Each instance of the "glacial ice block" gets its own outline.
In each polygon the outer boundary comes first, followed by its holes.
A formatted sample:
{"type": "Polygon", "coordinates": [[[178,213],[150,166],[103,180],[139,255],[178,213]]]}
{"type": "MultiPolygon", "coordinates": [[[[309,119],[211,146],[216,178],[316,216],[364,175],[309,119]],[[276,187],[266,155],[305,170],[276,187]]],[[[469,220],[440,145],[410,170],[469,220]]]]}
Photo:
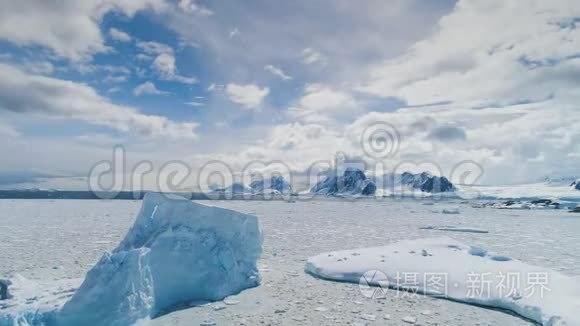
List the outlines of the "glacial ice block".
{"type": "Polygon", "coordinates": [[[80,287],[58,314],[58,325],[131,325],[138,321],[150,319],[172,311],[202,302],[219,300],[248,288],[259,285],[257,261],[261,253],[262,236],[256,217],[225,209],[201,205],[178,197],[169,198],[165,195],[150,193],[144,197],[142,208],[135,223],[121,243],[110,253],[105,254],[88,274],[80,287]]]}

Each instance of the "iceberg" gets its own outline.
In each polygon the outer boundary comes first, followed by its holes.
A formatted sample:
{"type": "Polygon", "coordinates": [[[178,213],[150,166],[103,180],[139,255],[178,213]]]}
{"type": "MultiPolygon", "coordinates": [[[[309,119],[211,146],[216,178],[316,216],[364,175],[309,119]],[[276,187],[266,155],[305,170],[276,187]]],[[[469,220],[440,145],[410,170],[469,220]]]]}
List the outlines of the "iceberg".
{"type": "Polygon", "coordinates": [[[91,271],[75,294],[60,311],[59,320],[64,325],[128,325],[142,319],[154,318],[177,309],[201,302],[221,300],[228,296],[259,285],[257,261],[261,252],[262,237],[256,217],[225,209],[201,205],[178,197],[169,198],[161,194],[149,193],[145,197],[141,211],[134,225],[119,246],[110,254],[105,254],[91,271]]]}
{"type": "Polygon", "coordinates": [[[324,179],[311,188],[310,192],[316,194],[329,196],[352,195],[358,195],[371,196],[375,194],[376,190],[375,184],[365,176],[365,174],[361,170],[349,167],[344,172],[342,175],[333,171],[328,172],[324,179]]]}
{"type": "MultiPolygon", "coordinates": [[[[447,237],[441,237],[397,242],[387,246],[325,253],[309,258],[305,268],[306,272],[321,279],[344,282],[358,283],[362,292],[371,288],[386,290],[391,289],[401,290],[454,300],[460,302],[510,311],[522,317],[536,322],[542,325],[580,325],[580,283],[578,278],[570,277],[549,269],[530,265],[508,257],[489,253],[485,249],[469,246],[447,237]],[[413,277],[405,277],[406,272],[413,277]]],[[[373,296],[379,292],[371,292],[373,296]]]]}
{"type": "Polygon", "coordinates": [[[98,263],[88,272],[85,279],[70,299],[63,304],[55,299],[52,303],[53,311],[37,313],[39,307],[31,307],[16,314],[0,316],[0,325],[41,325],[45,326],[102,325],[120,326],[133,324],[155,318],[170,312],[210,301],[218,301],[247,289],[258,286],[260,281],[256,263],[261,253],[262,237],[257,217],[230,210],[198,204],[177,196],[148,193],[144,198],[141,210],[134,224],[120,244],[110,253],[105,253],[98,263]]]}

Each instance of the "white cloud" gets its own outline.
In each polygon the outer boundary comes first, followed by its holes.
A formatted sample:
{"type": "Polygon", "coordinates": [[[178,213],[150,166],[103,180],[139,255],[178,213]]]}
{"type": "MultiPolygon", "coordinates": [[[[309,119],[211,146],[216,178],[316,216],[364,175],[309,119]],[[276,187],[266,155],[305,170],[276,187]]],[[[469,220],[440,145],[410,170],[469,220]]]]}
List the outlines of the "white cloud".
{"type": "Polygon", "coordinates": [[[158,72],[160,75],[168,77],[175,74],[176,67],[175,64],[175,59],[173,55],[166,53],[161,53],[153,62],[153,66],[154,70],[158,72]]]}
{"type": "Polygon", "coordinates": [[[135,88],[133,92],[135,96],[140,96],[144,94],[162,95],[167,94],[168,94],[168,92],[159,90],[156,88],[155,84],[149,81],[139,85],[135,88]]]}
{"type": "Polygon", "coordinates": [[[173,49],[169,46],[165,44],[153,41],[140,41],[135,45],[147,54],[152,55],[157,55],[166,53],[171,54],[173,53],[173,49]]]}
{"type": "Polygon", "coordinates": [[[150,61],[154,59],[154,57],[141,53],[140,53],[136,55],[135,58],[140,61],[150,61]]]}
{"type": "Polygon", "coordinates": [[[124,75],[114,76],[110,75],[112,76],[107,76],[103,81],[106,83],[118,83],[127,81],[128,77],[124,75]]]}
{"type": "Polygon", "coordinates": [[[291,119],[309,123],[317,123],[330,122],[336,120],[351,119],[361,113],[360,109],[356,101],[350,93],[334,89],[326,85],[316,84],[306,85],[303,95],[293,107],[289,108],[288,115],[291,119]]]}
{"type": "Polygon", "coordinates": [[[30,1],[0,1],[0,38],[20,46],[41,46],[50,49],[58,56],[76,61],[87,60],[91,58],[93,54],[105,52],[109,50],[104,43],[104,39],[99,26],[104,15],[109,12],[118,12],[131,17],[138,11],[148,9],[156,11],[164,10],[168,4],[163,0],[116,1],[112,0],[94,1],[85,1],[67,0],[50,3],[43,0],[32,0],[30,1]]]}
{"type": "Polygon", "coordinates": [[[110,28],[109,33],[110,37],[114,40],[122,42],[131,42],[131,36],[127,33],[116,28],[110,28]]]}
{"type": "Polygon", "coordinates": [[[20,135],[17,130],[13,128],[13,127],[3,123],[4,122],[0,120],[0,137],[5,138],[16,138],[20,136],[20,135]]]}
{"type": "Polygon", "coordinates": [[[169,52],[158,54],[152,64],[153,68],[162,79],[175,81],[186,84],[193,84],[197,82],[196,78],[182,76],[178,74],[175,62],[175,58],[173,54],[169,52]]]}
{"type": "Polygon", "coordinates": [[[283,80],[291,80],[292,78],[292,77],[285,74],[281,69],[276,67],[272,65],[266,65],[264,68],[265,70],[282,79],[283,80]]]}
{"type": "Polygon", "coordinates": [[[325,59],[323,55],[319,52],[318,51],[311,48],[305,48],[302,52],[302,56],[304,63],[311,65],[311,64],[320,63],[324,64],[326,60],[325,59]]]}
{"type": "Polygon", "coordinates": [[[252,84],[245,85],[231,84],[226,85],[226,91],[231,101],[240,104],[245,108],[250,109],[257,109],[263,100],[269,93],[269,87],[260,88],[259,86],[252,84]]]}
{"type": "Polygon", "coordinates": [[[239,29],[237,28],[239,27],[235,27],[235,28],[231,30],[229,34],[229,38],[232,39],[240,35],[241,35],[241,33],[239,29]]]}
{"type": "Polygon", "coordinates": [[[110,88],[107,90],[107,93],[116,93],[121,91],[122,90],[119,86],[115,86],[110,88]]]}
{"type": "Polygon", "coordinates": [[[205,104],[201,102],[195,101],[190,101],[192,102],[187,102],[184,104],[191,106],[197,107],[204,106],[205,104]]]}
{"type": "Polygon", "coordinates": [[[578,29],[562,27],[562,23],[580,15],[580,6],[570,6],[570,1],[537,1],[529,3],[512,3],[508,1],[494,0],[490,1],[460,1],[451,14],[441,19],[437,33],[430,37],[415,44],[408,53],[370,68],[370,77],[360,89],[381,96],[398,96],[412,105],[418,105],[448,101],[473,107],[496,105],[500,106],[528,100],[537,101],[565,92],[578,83],[570,75],[580,68],[580,61],[571,59],[577,56],[580,33],[578,29]]]}
{"type": "Polygon", "coordinates": [[[182,10],[187,13],[200,15],[201,16],[209,16],[213,15],[213,11],[210,10],[195,3],[195,0],[180,0],[178,4],[179,8],[182,10]]]}
{"type": "Polygon", "coordinates": [[[52,63],[45,61],[34,62],[32,61],[27,61],[21,65],[22,69],[28,72],[35,74],[39,74],[48,75],[53,73],[54,71],[54,67],[52,63]]]}
{"type": "Polygon", "coordinates": [[[90,124],[104,126],[123,132],[130,132],[137,135],[156,137],[161,137],[195,139],[197,136],[195,132],[198,124],[193,122],[175,122],[160,116],[140,114],[135,108],[114,104],[108,99],[100,95],[92,88],[86,85],[60,79],[28,74],[12,66],[0,64],[0,110],[10,112],[14,114],[23,114],[58,119],[83,121],[90,124]]]}
{"type": "Polygon", "coordinates": [[[219,90],[223,90],[225,89],[225,85],[221,84],[212,83],[207,89],[208,92],[211,92],[219,90]]]}

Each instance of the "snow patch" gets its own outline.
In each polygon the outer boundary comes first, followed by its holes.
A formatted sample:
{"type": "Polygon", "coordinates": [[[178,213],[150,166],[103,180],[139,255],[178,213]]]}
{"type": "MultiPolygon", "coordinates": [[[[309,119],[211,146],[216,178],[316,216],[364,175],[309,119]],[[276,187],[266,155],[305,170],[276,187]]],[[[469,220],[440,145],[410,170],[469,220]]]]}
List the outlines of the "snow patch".
{"type": "Polygon", "coordinates": [[[371,279],[366,279],[368,285],[393,288],[403,290],[412,290],[400,282],[400,273],[413,273],[416,277],[412,289],[423,294],[451,299],[461,302],[508,310],[523,317],[537,322],[543,325],[580,325],[580,283],[577,278],[570,277],[549,269],[534,266],[503,256],[488,254],[484,249],[467,246],[448,237],[442,237],[398,242],[384,247],[380,247],[325,253],[309,258],[305,270],[312,275],[323,279],[344,282],[359,283],[364,275],[370,271],[380,271],[371,279]],[[433,273],[446,275],[444,285],[431,284],[428,280],[433,273]],[[518,275],[520,282],[505,283],[507,275],[518,275]],[[474,286],[477,277],[485,281],[484,286],[474,286]],[[536,280],[537,276],[546,277],[545,284],[536,280]],[[339,257],[348,257],[348,260],[336,259],[339,257]]]}

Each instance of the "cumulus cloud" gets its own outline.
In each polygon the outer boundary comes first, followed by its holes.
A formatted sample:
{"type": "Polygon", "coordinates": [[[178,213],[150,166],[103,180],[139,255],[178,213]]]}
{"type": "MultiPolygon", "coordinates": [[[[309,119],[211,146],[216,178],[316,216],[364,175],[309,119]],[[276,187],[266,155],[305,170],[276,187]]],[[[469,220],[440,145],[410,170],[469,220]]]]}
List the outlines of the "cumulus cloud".
{"type": "Polygon", "coordinates": [[[153,69],[155,70],[162,79],[175,81],[186,84],[193,84],[197,82],[196,78],[182,76],[177,74],[177,70],[175,62],[175,56],[171,53],[160,53],[154,60],[152,64],[153,69]]]}
{"type": "Polygon", "coordinates": [[[137,43],[137,47],[141,49],[144,53],[138,54],[137,59],[142,60],[153,60],[151,66],[153,70],[161,79],[174,81],[186,84],[193,84],[197,82],[197,78],[183,76],[178,73],[174,51],[170,46],[162,43],[151,41],[141,41],[137,43]]]}
{"type": "Polygon", "coordinates": [[[45,61],[26,61],[21,65],[22,69],[28,72],[35,74],[40,74],[47,75],[52,74],[54,70],[54,66],[52,63],[45,61]]]}
{"type": "Polygon", "coordinates": [[[173,49],[169,46],[165,44],[153,41],[140,41],[135,45],[147,54],[152,55],[157,55],[167,53],[173,53],[173,49]]]}
{"type": "Polygon", "coordinates": [[[268,95],[270,91],[268,87],[260,88],[259,86],[252,84],[243,85],[233,84],[228,84],[225,89],[227,94],[231,101],[242,105],[243,108],[250,109],[258,109],[264,98],[268,95]]]}
{"type": "Polygon", "coordinates": [[[368,79],[359,89],[380,96],[395,96],[403,99],[411,105],[419,105],[444,102],[451,102],[472,107],[504,106],[516,103],[540,101],[567,92],[579,81],[571,76],[580,70],[577,47],[580,42],[580,32],[564,23],[580,16],[580,8],[566,0],[552,1],[538,1],[530,3],[515,3],[498,0],[487,1],[459,1],[452,13],[442,18],[439,23],[438,30],[434,35],[417,43],[404,55],[370,67],[368,79]]]}
{"type": "Polygon", "coordinates": [[[168,92],[159,90],[155,85],[155,84],[149,81],[139,85],[135,88],[133,92],[135,96],[140,96],[144,94],[162,95],[167,94],[168,94],[168,92]]]}
{"type": "Polygon", "coordinates": [[[164,10],[167,6],[165,0],[118,1],[111,0],[97,1],[83,1],[69,0],[54,2],[48,2],[41,0],[33,0],[31,1],[0,1],[0,38],[20,46],[41,46],[52,50],[57,56],[77,61],[90,59],[93,54],[105,52],[109,50],[104,43],[104,39],[99,25],[104,15],[110,12],[116,12],[132,17],[137,11],[149,9],[156,11],[164,10]]]}
{"type": "Polygon", "coordinates": [[[292,77],[285,74],[281,69],[276,67],[272,65],[266,65],[264,68],[264,69],[272,74],[277,77],[278,77],[283,80],[291,80],[292,78],[292,77]]]}
{"type": "Polygon", "coordinates": [[[144,136],[195,139],[197,136],[195,130],[199,124],[192,122],[175,122],[160,116],[140,114],[135,108],[114,104],[87,85],[54,78],[27,74],[19,69],[5,64],[0,64],[0,110],[18,114],[34,115],[57,119],[69,119],[83,121],[90,124],[104,126],[123,132],[128,132],[144,136]]]}
{"type": "Polygon", "coordinates": [[[114,40],[122,42],[131,42],[131,36],[127,33],[116,28],[110,28],[109,33],[110,37],[114,40]]]}

